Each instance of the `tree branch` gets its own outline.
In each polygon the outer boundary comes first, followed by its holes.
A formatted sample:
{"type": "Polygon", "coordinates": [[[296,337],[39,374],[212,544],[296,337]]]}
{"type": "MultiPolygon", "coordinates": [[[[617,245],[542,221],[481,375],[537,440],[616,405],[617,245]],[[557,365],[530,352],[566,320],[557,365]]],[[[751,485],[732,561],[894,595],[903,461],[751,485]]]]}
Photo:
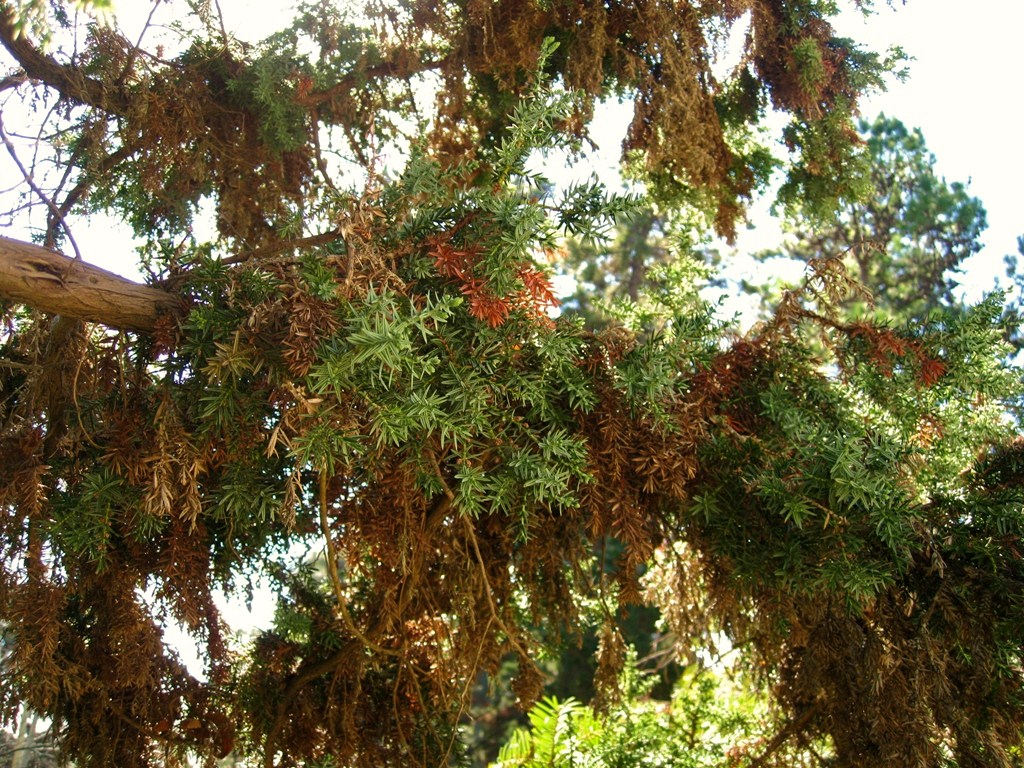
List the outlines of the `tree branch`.
{"type": "Polygon", "coordinates": [[[37,245],[0,236],[0,295],[43,311],[92,322],[97,322],[116,329],[152,332],[156,327],[157,318],[162,314],[179,314],[183,308],[181,298],[177,295],[131,281],[94,265],[75,260],[37,245]]]}
{"type": "Polygon", "coordinates": [[[803,733],[811,721],[818,713],[820,705],[816,703],[807,707],[797,720],[790,720],[771,740],[761,754],[750,763],[750,768],[759,768],[792,737],[803,733]]]}
{"type": "Polygon", "coordinates": [[[12,160],[21,173],[25,182],[47,207],[50,212],[48,218],[54,225],[52,229],[48,227],[46,239],[50,245],[55,234],[56,226],[59,223],[76,254],[76,260],[81,261],[81,254],[76,241],[63,213],[56,205],[49,196],[44,193],[36,183],[28,169],[24,166],[19,157],[14,146],[6,132],[1,116],[0,119],[0,140],[7,150],[12,160]]]}
{"type": "Polygon", "coordinates": [[[14,17],[6,3],[0,3],[0,42],[23,69],[29,78],[36,79],[54,88],[64,96],[79,103],[93,106],[105,111],[122,114],[128,110],[128,100],[123,91],[113,89],[108,85],[87,76],[79,67],[62,64],[39,51],[24,35],[20,35],[15,25],[14,17]]]}

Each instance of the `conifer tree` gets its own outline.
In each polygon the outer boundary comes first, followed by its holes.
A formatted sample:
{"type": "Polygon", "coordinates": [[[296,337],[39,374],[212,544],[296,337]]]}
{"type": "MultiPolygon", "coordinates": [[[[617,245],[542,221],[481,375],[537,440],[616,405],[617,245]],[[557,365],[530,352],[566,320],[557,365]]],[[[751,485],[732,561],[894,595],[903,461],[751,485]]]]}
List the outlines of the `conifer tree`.
{"type": "Polygon", "coordinates": [[[821,257],[843,257],[872,305],[900,320],[921,320],[932,310],[957,304],[958,274],[964,261],[982,249],[980,237],[987,225],[986,212],[980,200],[968,194],[967,186],[960,182],[948,182],[935,171],[936,157],[928,150],[920,129],[909,129],[897,118],[880,115],[873,121],[860,120],[858,128],[865,145],[867,168],[861,193],[844,204],[837,216],[824,220],[804,205],[790,205],[786,223],[790,234],[781,250],[760,253],[761,260],[783,256],[807,262],[821,257]]]}
{"type": "Polygon", "coordinates": [[[1016,298],[1010,302],[1004,319],[1008,340],[1013,348],[1015,353],[1019,353],[1024,346],[1024,334],[1022,334],[1022,321],[1024,321],[1024,274],[1020,267],[1020,259],[1024,257],[1024,236],[1018,236],[1017,241],[1017,254],[1006,255],[1004,259],[1006,270],[1006,275],[1012,285],[1011,297],[1015,294],[1016,298]]]}
{"type": "Polygon", "coordinates": [[[1011,765],[1019,755],[1022,721],[1022,446],[1005,414],[1021,383],[998,350],[1000,299],[902,331],[850,321],[839,311],[851,282],[836,259],[814,260],[807,284],[782,299],[771,321],[743,340],[725,340],[692,268],[674,264],[636,310],[598,334],[553,313],[549,268],[568,236],[595,237],[640,202],[585,183],[560,191],[533,168],[537,152],[580,145],[596,99],[621,94],[636,104],[625,152],[663,206],[693,201],[728,236],[762,175],[766,150],[754,140],[767,103],[790,115],[787,194],[822,208],[851,192],[857,98],[894,63],[833,34],[833,2],[373,2],[357,14],[323,1],[300,6],[297,22],[256,46],[231,39],[215,4],[194,3],[158,45],[82,18],[60,4],[0,2],[0,43],[9,55],[0,138],[22,181],[7,197],[8,215],[34,215],[38,243],[0,238],[5,325],[0,348],[0,618],[10,639],[0,709],[8,722],[24,707],[51,720],[62,751],[82,766],[210,764],[229,753],[266,768],[302,765],[444,765],[459,758],[459,721],[479,672],[514,662],[518,702],[528,707],[543,691],[538,658],[592,620],[600,624],[595,687],[610,702],[629,655],[617,623],[625,606],[644,600],[644,570],[661,578],[655,602],[678,636],[701,640],[726,631],[772,690],[779,726],[765,750],[794,738],[824,743],[833,765],[1011,765]],[[146,286],[92,268],[73,235],[100,213],[132,227],[146,286]],[[241,595],[260,577],[281,592],[274,627],[238,646],[218,609],[218,591],[241,595]],[[746,54],[732,74],[718,76],[709,62],[723,32],[746,24],[746,54]],[[203,648],[203,675],[193,674],[163,638],[167,622],[179,622],[203,648]]]}

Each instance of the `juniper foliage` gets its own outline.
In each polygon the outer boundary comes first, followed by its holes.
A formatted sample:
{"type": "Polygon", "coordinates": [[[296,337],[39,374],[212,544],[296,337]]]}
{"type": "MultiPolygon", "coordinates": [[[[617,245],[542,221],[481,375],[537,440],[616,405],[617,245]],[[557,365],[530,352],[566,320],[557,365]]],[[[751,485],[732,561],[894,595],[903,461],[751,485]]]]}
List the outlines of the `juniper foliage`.
{"type": "Polygon", "coordinates": [[[134,227],[153,284],[181,299],[148,334],[113,329],[6,303],[2,346],[0,615],[10,640],[0,711],[9,720],[24,706],[53,720],[62,750],[82,765],[173,765],[235,753],[267,766],[442,764],[458,756],[458,724],[477,674],[513,658],[523,707],[542,694],[541,653],[572,639],[583,621],[601,622],[596,686],[612,702],[628,654],[615,622],[621,607],[651,595],[679,637],[708,639],[723,631],[745,650],[780,711],[778,737],[828,742],[838,765],[1011,765],[1021,736],[1021,449],[1004,406],[1021,384],[998,350],[1000,297],[907,330],[844,321],[836,309],[854,284],[837,260],[813,261],[805,287],[784,297],[772,320],[742,339],[727,339],[699,291],[699,271],[683,259],[667,268],[654,291],[599,334],[552,314],[551,267],[567,234],[598,235],[638,202],[585,184],[558,194],[530,165],[537,151],[578,140],[596,97],[629,92],[638,104],[628,148],[664,200],[700,198],[725,234],[757,180],[758,157],[742,153],[768,99],[793,116],[794,186],[822,202],[856,142],[846,130],[858,94],[881,76],[885,62],[831,33],[832,3],[547,3],[371,3],[362,16],[314,3],[291,28],[252,49],[227,38],[208,7],[181,22],[178,50],[143,51],[109,26],[74,28],[64,12],[48,17],[53,47],[44,53],[3,4],[0,40],[21,71],[2,81],[7,106],[23,101],[46,149],[16,194],[44,203],[40,241],[57,246],[73,213],[112,212],[134,227]],[[276,625],[241,648],[232,644],[214,593],[242,593],[260,576],[281,592],[276,625]],[[719,31],[750,11],[751,46],[740,68],[720,84],[708,64],[719,31]],[[203,644],[204,675],[192,675],[163,638],[172,619],[203,644]],[[437,104],[419,123],[416,90],[436,75],[437,104]],[[402,153],[400,170],[383,168],[382,149],[402,153]],[[197,224],[207,210],[217,230],[204,240],[197,224]]]}

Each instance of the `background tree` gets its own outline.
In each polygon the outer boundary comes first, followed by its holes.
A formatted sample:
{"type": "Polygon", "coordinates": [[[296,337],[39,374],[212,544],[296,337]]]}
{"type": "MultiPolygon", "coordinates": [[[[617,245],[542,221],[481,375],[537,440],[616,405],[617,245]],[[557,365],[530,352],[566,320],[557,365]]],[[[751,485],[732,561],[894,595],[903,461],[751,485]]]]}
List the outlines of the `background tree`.
{"type": "Polygon", "coordinates": [[[872,122],[861,121],[858,128],[865,145],[869,170],[859,196],[843,204],[838,216],[823,220],[803,206],[788,206],[787,225],[791,232],[781,250],[760,253],[761,260],[782,257],[808,261],[825,257],[843,257],[851,270],[851,274],[869,293],[874,305],[897,317],[922,319],[932,310],[956,303],[957,274],[965,260],[982,249],[980,237],[986,226],[986,212],[980,200],[969,195],[965,183],[949,182],[935,173],[935,157],[928,149],[919,129],[908,130],[898,119],[881,115],[872,122]]]}
{"type": "Polygon", "coordinates": [[[644,596],[641,574],[664,551],[658,606],[677,638],[731,637],[774,694],[779,738],[822,742],[835,765],[1010,765],[1021,740],[1021,457],[1004,407],[1021,382],[1000,360],[997,300],[900,333],[840,316],[849,283],[834,260],[815,261],[806,286],[785,296],[772,321],[747,338],[725,344],[692,263],[674,261],[618,325],[593,334],[570,318],[553,319],[548,267],[567,236],[594,238],[637,203],[587,183],[560,191],[528,167],[537,152],[580,142],[595,98],[628,94],[636,108],[625,150],[664,205],[695,202],[727,236],[765,166],[765,150],[751,139],[768,101],[790,115],[787,199],[827,208],[853,187],[857,143],[851,122],[857,98],[890,64],[832,33],[833,3],[541,3],[497,2],[374,4],[350,16],[328,3],[302,7],[296,24],[248,49],[227,36],[213,6],[196,4],[171,41],[145,49],[113,28],[74,21],[60,5],[37,23],[52,33],[45,51],[3,3],[0,40],[16,67],[2,82],[5,147],[24,176],[9,213],[37,207],[40,245],[0,240],[13,272],[6,278],[0,449],[0,617],[12,640],[0,702],[5,717],[26,707],[53,720],[62,750],[83,765],[173,765],[235,752],[265,766],[443,764],[459,758],[458,724],[475,679],[512,661],[518,702],[527,707],[543,690],[538,658],[573,637],[586,620],[599,625],[595,690],[610,703],[629,657],[618,619],[644,596]],[[113,214],[133,227],[151,285],[138,287],[51,251],[59,243],[75,252],[74,215],[113,214]],[[281,592],[274,626],[243,648],[232,647],[214,593],[242,594],[260,576],[281,592]],[[742,18],[749,33],[740,65],[720,79],[710,65],[714,45],[742,18]],[[192,675],[162,637],[172,619],[202,644],[204,675],[192,675]],[[25,157],[19,136],[37,136],[39,153],[25,157]],[[81,296],[114,295],[113,309],[81,296]]]}
{"type": "MultiPolygon", "coordinates": [[[[806,263],[819,258],[843,257],[853,278],[864,287],[874,306],[900,319],[923,318],[929,311],[956,303],[957,276],[964,261],[982,249],[980,238],[986,226],[986,212],[980,200],[969,195],[964,183],[948,183],[934,172],[936,160],[918,129],[909,130],[897,119],[881,115],[872,122],[860,121],[858,127],[865,151],[863,176],[856,196],[845,201],[837,214],[822,220],[814,205],[780,204],[788,236],[779,248],[755,254],[760,261],[795,260],[806,263]]],[[[619,221],[609,242],[588,243],[570,242],[566,262],[570,266],[578,288],[567,304],[593,324],[607,322],[594,302],[604,305],[617,298],[637,302],[651,268],[669,263],[684,252],[699,258],[710,237],[693,207],[680,211],[658,214],[650,208],[619,221]]],[[[740,289],[763,296],[763,310],[768,313],[781,296],[782,282],[740,281],[740,289]]],[[[721,271],[727,260],[715,251],[702,256],[721,271]]],[[[850,297],[851,307],[863,307],[863,297],[850,297]]],[[[728,289],[727,275],[721,274],[718,283],[728,289]]],[[[1011,279],[1015,266],[1008,261],[1011,279]]]]}
{"type": "Polygon", "coordinates": [[[1018,253],[1005,256],[1006,275],[1010,282],[1012,287],[1010,296],[1017,296],[1009,305],[1004,319],[1008,340],[1018,355],[1024,345],[1024,337],[1022,337],[1022,318],[1024,318],[1024,272],[1021,271],[1019,261],[1024,255],[1024,235],[1017,238],[1018,253]]]}
{"type": "MultiPolygon", "coordinates": [[[[647,768],[666,765],[694,768],[719,766],[744,760],[747,750],[764,740],[759,732],[767,716],[749,696],[709,670],[693,667],[681,676],[670,699],[649,699],[651,684],[632,671],[625,674],[623,684],[624,699],[606,711],[598,714],[573,699],[545,698],[531,710],[528,726],[515,732],[502,749],[492,768],[567,768],[577,766],[647,768]]],[[[762,765],[798,765],[791,752],[780,761],[774,753],[762,765]]]]}
{"type": "Polygon", "coordinates": [[[580,314],[592,328],[608,322],[607,311],[602,318],[601,306],[607,307],[610,302],[624,299],[637,303],[646,284],[648,273],[652,266],[669,261],[671,257],[662,230],[662,223],[653,208],[645,208],[617,221],[612,237],[607,240],[584,242],[573,240],[568,243],[564,267],[572,270],[569,275],[575,280],[575,290],[565,303],[567,307],[580,314]]]}

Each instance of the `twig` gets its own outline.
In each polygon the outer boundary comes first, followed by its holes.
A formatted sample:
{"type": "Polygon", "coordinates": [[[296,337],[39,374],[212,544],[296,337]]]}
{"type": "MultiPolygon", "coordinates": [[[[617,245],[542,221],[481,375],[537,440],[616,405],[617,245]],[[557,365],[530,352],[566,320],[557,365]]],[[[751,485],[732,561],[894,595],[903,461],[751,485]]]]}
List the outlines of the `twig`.
{"type": "Polygon", "coordinates": [[[82,255],[69,226],[61,212],[51,199],[45,195],[35,182],[31,175],[21,162],[14,147],[7,134],[3,124],[2,116],[0,116],[0,137],[14,162],[22,174],[25,181],[35,193],[47,206],[62,226],[75,253],[76,261],[82,262],[82,255]]]}
{"type": "MultiPolygon", "coordinates": [[[[101,175],[107,173],[122,161],[127,159],[137,151],[138,147],[132,144],[125,144],[115,151],[104,157],[98,164],[96,168],[96,173],[101,175]]],[[[59,208],[60,214],[66,215],[70,210],[87,192],[92,182],[88,173],[83,172],[78,182],[68,193],[59,208]]]]}
{"type": "Polygon", "coordinates": [[[314,155],[316,159],[316,165],[329,189],[335,193],[339,198],[344,197],[343,193],[337,188],[329,173],[326,161],[324,157],[319,136],[319,117],[314,106],[312,116],[312,129],[310,133],[313,145],[314,155]]]}
{"type": "Polygon", "coordinates": [[[396,77],[407,77],[429,71],[442,69],[446,62],[445,58],[432,61],[421,61],[412,67],[389,60],[383,61],[359,71],[350,73],[323,90],[315,91],[295,99],[299,104],[305,106],[315,106],[330,102],[338,96],[361,87],[365,88],[367,83],[396,77]]]}
{"type": "Polygon", "coordinates": [[[798,719],[789,721],[772,739],[764,751],[755,759],[751,762],[749,768],[758,768],[763,765],[768,758],[782,747],[792,736],[802,734],[811,720],[818,713],[819,704],[814,704],[805,710],[798,719]]]}
{"type": "Polygon", "coordinates": [[[325,659],[300,670],[287,686],[278,704],[274,720],[268,732],[264,746],[264,757],[263,762],[264,768],[273,768],[276,741],[285,723],[287,710],[301,690],[306,684],[332,671],[342,663],[354,650],[349,644],[341,648],[325,659]]]}
{"type": "Polygon", "coordinates": [[[219,0],[214,0],[214,5],[216,9],[220,30],[225,48],[225,51],[230,45],[230,39],[226,29],[223,12],[219,0]]]}
{"type": "Polygon", "coordinates": [[[82,420],[82,410],[78,401],[78,383],[84,363],[88,357],[87,350],[83,350],[79,358],[75,372],[72,378],[72,402],[75,412],[78,425],[82,435],[86,442],[95,448],[100,449],[100,447],[91,437],[82,420]]]}
{"type": "Polygon", "coordinates": [[[34,371],[39,369],[39,365],[32,363],[21,363],[16,361],[5,359],[0,359],[0,367],[10,368],[12,369],[30,371],[34,371]]]}
{"type": "Polygon", "coordinates": [[[804,732],[800,732],[797,736],[797,738],[803,748],[807,750],[816,760],[819,765],[824,766],[828,764],[827,759],[820,755],[811,743],[804,732]]]}
{"type": "Polygon", "coordinates": [[[0,92],[17,87],[29,81],[28,75],[22,72],[7,76],[1,79],[0,80],[0,92]]]}
{"type": "Polygon", "coordinates": [[[128,78],[141,51],[142,40],[148,31],[152,23],[153,18],[162,0],[154,0],[146,21],[130,53],[120,76],[117,81],[122,88],[128,78]]]}
{"type": "Polygon", "coordinates": [[[353,646],[357,642],[383,655],[402,656],[398,652],[377,646],[355,627],[347,611],[345,598],[337,568],[337,555],[330,532],[327,494],[328,478],[326,466],[319,473],[319,508],[321,528],[324,535],[329,574],[343,621],[356,640],[347,643],[325,659],[298,671],[288,684],[278,702],[274,719],[265,739],[263,763],[264,768],[273,768],[275,764],[274,757],[279,736],[286,723],[288,709],[305,685],[334,670],[351,655],[358,652],[358,648],[353,646]]]}
{"type": "Polygon", "coordinates": [[[320,233],[300,238],[288,240],[283,240],[253,249],[222,260],[218,263],[225,266],[229,266],[245,262],[250,260],[272,256],[285,251],[297,248],[313,247],[328,244],[337,240],[342,236],[338,229],[332,229],[320,233]]]}
{"type": "Polygon", "coordinates": [[[338,606],[339,613],[347,629],[365,646],[376,653],[398,657],[402,655],[399,651],[382,647],[370,639],[355,625],[347,608],[347,601],[337,568],[337,555],[330,529],[328,515],[327,487],[328,483],[327,471],[325,467],[320,471],[319,482],[319,508],[321,527],[325,542],[328,570],[338,606]]]}
{"type": "MultiPolygon", "coordinates": [[[[460,720],[467,710],[467,702],[469,695],[470,689],[474,681],[474,675],[467,675],[460,699],[459,706],[459,710],[455,718],[456,723],[460,720]]],[[[453,730],[448,746],[443,763],[445,765],[449,764],[449,759],[453,751],[458,738],[458,732],[453,730]]],[[[477,652],[472,669],[480,669],[480,661],[484,647],[484,643],[480,642],[477,646],[477,652]]],[[[493,616],[488,618],[487,623],[482,634],[486,636],[495,620],[493,616]]]]}
{"type": "Polygon", "coordinates": [[[529,659],[530,655],[517,640],[515,635],[511,632],[501,617],[494,602],[492,589],[486,571],[486,565],[481,553],[473,527],[469,519],[463,515],[462,519],[467,533],[467,537],[471,544],[479,564],[484,583],[485,592],[492,615],[510,642],[523,658],[529,659]]]}

